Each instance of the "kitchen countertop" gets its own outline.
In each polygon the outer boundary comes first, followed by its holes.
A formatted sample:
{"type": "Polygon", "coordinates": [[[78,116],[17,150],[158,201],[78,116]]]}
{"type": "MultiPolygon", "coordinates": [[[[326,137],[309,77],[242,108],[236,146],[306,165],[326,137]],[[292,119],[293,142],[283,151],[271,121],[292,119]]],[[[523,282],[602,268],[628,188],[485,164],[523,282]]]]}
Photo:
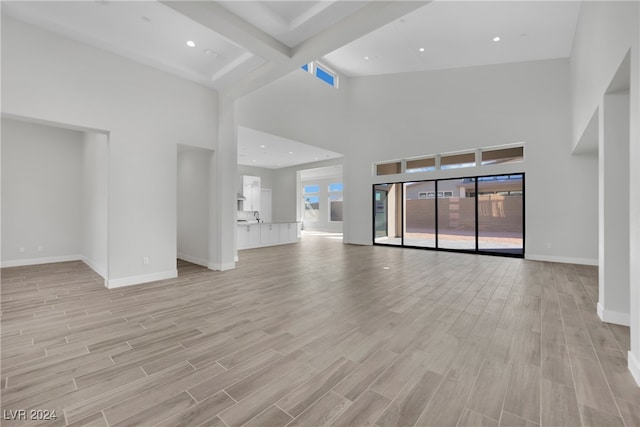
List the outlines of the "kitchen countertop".
{"type": "MultiPolygon", "coordinates": [[[[266,222],[260,221],[259,224],[282,224],[301,223],[298,221],[272,221],[266,222]]],[[[258,224],[258,223],[257,221],[246,221],[240,220],[236,222],[239,225],[247,225],[258,224]]]]}

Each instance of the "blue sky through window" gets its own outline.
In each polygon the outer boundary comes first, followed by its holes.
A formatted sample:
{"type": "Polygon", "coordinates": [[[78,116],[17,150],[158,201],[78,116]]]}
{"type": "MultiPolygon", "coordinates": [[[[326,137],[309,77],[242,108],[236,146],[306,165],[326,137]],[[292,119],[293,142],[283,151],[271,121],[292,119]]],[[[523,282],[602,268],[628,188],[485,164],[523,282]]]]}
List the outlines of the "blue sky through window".
{"type": "Polygon", "coordinates": [[[303,191],[305,194],[312,193],[319,193],[320,187],[319,185],[305,185],[303,191]]]}
{"type": "Polygon", "coordinates": [[[335,86],[335,78],[334,76],[330,74],[319,66],[316,66],[316,76],[327,83],[332,86],[335,86]]]}
{"type": "Polygon", "coordinates": [[[329,184],[328,191],[331,192],[342,192],[343,190],[343,183],[331,183],[333,184],[329,184]]]}

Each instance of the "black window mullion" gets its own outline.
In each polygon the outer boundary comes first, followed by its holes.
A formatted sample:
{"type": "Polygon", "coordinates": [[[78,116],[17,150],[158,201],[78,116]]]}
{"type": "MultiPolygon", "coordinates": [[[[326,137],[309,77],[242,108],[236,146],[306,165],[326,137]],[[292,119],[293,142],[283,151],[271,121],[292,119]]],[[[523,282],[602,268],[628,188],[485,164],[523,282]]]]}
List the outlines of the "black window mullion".
{"type": "Polygon", "coordinates": [[[400,190],[401,220],[401,246],[403,247],[405,246],[404,242],[405,238],[405,214],[404,216],[405,204],[406,202],[404,196],[404,183],[398,183],[397,185],[399,186],[400,190]]]}
{"type": "Polygon", "coordinates": [[[475,205],[475,251],[479,253],[479,236],[478,227],[479,223],[478,206],[479,201],[478,192],[478,184],[479,178],[475,176],[475,200],[476,198],[475,205]]]}
{"type": "Polygon", "coordinates": [[[439,240],[438,242],[439,235],[439,231],[438,210],[438,196],[437,198],[438,192],[438,180],[435,180],[435,191],[434,195],[435,201],[435,248],[439,250],[439,240]]]}

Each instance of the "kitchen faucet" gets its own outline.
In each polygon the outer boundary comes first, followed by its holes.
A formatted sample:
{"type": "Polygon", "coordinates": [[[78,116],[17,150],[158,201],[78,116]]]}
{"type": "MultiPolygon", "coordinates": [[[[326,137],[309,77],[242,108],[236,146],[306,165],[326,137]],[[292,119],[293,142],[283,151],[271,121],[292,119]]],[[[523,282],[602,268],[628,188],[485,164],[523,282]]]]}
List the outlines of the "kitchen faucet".
{"type": "Polygon", "coordinates": [[[258,223],[260,222],[260,218],[259,211],[254,211],[254,216],[258,223]]]}

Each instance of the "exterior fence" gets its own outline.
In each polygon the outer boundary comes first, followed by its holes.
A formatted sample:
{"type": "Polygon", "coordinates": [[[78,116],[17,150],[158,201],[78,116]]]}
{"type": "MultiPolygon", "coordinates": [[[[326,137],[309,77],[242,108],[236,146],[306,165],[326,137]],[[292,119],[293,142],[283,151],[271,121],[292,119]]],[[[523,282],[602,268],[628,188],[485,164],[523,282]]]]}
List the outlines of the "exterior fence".
{"type": "MultiPolygon", "coordinates": [[[[495,232],[500,234],[511,233],[523,233],[523,203],[522,196],[480,195],[478,199],[478,225],[479,231],[488,232],[495,232]]],[[[455,197],[437,199],[438,205],[438,224],[440,230],[449,232],[457,230],[462,234],[475,230],[475,198],[462,198],[455,197]]],[[[436,199],[414,199],[406,201],[405,209],[406,231],[410,233],[435,233],[435,207],[436,199]]]]}

